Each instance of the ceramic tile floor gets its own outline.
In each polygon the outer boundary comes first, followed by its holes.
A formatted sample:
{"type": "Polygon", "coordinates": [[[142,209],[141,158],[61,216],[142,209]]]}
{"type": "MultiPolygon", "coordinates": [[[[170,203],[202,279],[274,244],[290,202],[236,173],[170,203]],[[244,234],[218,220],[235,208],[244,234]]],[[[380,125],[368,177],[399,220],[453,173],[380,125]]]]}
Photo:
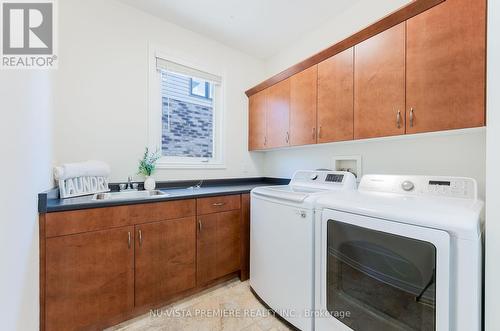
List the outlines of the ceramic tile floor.
{"type": "Polygon", "coordinates": [[[144,330],[161,331],[267,331],[283,331],[291,329],[271,314],[255,297],[251,292],[248,282],[241,282],[235,279],[185,299],[172,305],[160,308],[156,317],[149,313],[107,329],[106,331],[140,331],[144,330]]]}

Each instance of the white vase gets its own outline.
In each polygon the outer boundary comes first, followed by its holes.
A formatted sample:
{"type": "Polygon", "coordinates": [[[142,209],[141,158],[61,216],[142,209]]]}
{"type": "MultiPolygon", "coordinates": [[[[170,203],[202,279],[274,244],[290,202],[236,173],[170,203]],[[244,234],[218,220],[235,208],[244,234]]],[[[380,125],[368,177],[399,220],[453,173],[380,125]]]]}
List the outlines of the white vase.
{"type": "Polygon", "coordinates": [[[146,176],[144,183],[144,188],[145,190],[150,191],[154,190],[156,185],[155,179],[151,176],[146,176]]]}

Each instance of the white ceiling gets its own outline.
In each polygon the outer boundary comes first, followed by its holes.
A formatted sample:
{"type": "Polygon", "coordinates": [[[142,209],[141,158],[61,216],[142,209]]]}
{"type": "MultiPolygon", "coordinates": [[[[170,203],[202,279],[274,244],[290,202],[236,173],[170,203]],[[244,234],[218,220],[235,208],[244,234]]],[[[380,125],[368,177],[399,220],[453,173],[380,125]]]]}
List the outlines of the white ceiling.
{"type": "Polygon", "coordinates": [[[264,59],[273,55],[283,48],[293,43],[294,40],[311,31],[361,0],[217,0],[213,1],[201,0],[119,0],[132,6],[183,27],[216,40],[251,55],[264,59]]]}

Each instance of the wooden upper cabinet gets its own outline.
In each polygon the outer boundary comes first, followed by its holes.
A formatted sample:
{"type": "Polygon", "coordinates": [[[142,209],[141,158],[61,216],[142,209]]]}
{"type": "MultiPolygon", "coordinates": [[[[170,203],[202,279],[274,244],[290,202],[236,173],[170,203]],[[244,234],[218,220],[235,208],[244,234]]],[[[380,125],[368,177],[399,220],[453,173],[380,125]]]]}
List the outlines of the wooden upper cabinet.
{"type": "Polygon", "coordinates": [[[135,305],[139,307],[151,304],[159,304],[168,300],[179,293],[195,287],[196,283],[196,221],[194,216],[185,218],[135,225],[135,305]]]}
{"type": "Polygon", "coordinates": [[[248,146],[249,150],[257,150],[264,149],[266,144],[266,89],[253,95],[249,97],[249,127],[248,146]]]}
{"type": "Polygon", "coordinates": [[[317,65],[315,65],[299,73],[292,76],[290,82],[290,145],[294,146],[310,144],[316,143],[316,133],[317,101],[317,80],[318,74],[317,65]]]}
{"type": "Polygon", "coordinates": [[[485,125],[485,77],[486,35],[486,0],[448,0],[409,20],[407,26],[407,133],[413,133],[481,126],[485,125]]]}
{"type": "MultiPolygon", "coordinates": [[[[411,2],[399,11],[384,18],[369,27],[247,91],[253,100],[251,108],[260,101],[266,108],[266,123],[259,125],[251,124],[251,141],[255,140],[254,133],[266,126],[267,148],[390,136],[396,135],[484,126],[486,122],[485,110],[486,84],[486,14],[487,0],[448,0],[444,1],[411,2]],[[354,47],[338,53],[346,47],[354,47]]],[[[250,149],[258,149],[258,143],[250,143],[250,149]]]]}
{"type": "Polygon", "coordinates": [[[134,308],[134,230],[133,226],[50,238],[46,239],[45,292],[45,330],[93,330],[102,329],[111,318],[123,317],[134,308]]]}
{"type": "Polygon", "coordinates": [[[353,140],[353,117],[354,69],[353,65],[354,59],[354,53],[352,47],[322,62],[318,66],[318,96],[317,103],[318,135],[317,143],[322,143],[349,140],[353,140]]]}
{"type": "Polygon", "coordinates": [[[401,23],[355,46],[354,113],[354,138],[358,139],[405,134],[405,23],[401,23]]]}
{"type": "Polygon", "coordinates": [[[266,124],[267,148],[272,148],[288,146],[290,141],[289,132],[290,99],[290,77],[270,87],[266,91],[266,97],[267,109],[266,124]]]}

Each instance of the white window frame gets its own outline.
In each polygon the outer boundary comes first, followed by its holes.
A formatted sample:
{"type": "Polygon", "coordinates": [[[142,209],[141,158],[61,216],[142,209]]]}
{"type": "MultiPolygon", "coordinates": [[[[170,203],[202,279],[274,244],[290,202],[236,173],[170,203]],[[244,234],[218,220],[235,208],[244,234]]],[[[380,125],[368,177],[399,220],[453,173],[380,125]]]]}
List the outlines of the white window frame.
{"type": "Polygon", "coordinates": [[[174,157],[162,156],[157,162],[157,169],[225,169],[225,146],[224,142],[225,124],[224,120],[225,100],[224,94],[225,82],[224,75],[221,71],[206,64],[201,64],[185,55],[172,54],[167,52],[159,46],[150,44],[149,47],[149,84],[148,88],[149,92],[148,119],[148,147],[153,151],[157,150],[162,151],[162,100],[161,89],[161,77],[160,73],[157,69],[156,59],[159,58],[201,71],[213,74],[217,76],[221,77],[221,86],[214,91],[214,127],[213,131],[214,137],[213,141],[214,147],[214,158],[174,157]]]}

